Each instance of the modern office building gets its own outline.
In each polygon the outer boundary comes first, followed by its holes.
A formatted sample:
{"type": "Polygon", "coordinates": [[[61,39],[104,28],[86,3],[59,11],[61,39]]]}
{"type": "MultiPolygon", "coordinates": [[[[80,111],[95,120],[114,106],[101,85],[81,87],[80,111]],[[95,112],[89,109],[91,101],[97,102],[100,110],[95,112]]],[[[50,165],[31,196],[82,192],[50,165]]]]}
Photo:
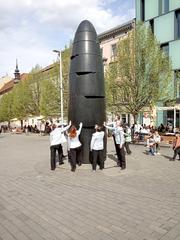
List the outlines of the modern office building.
{"type": "Polygon", "coordinates": [[[160,43],[162,49],[168,54],[172,61],[173,75],[172,84],[172,88],[169,90],[171,94],[172,101],[164,103],[161,103],[161,107],[159,106],[157,107],[156,118],[156,125],[160,125],[160,123],[166,124],[169,122],[174,123],[172,124],[180,128],[180,76],[179,78],[180,72],[180,0],[136,0],[136,21],[142,21],[149,25],[157,39],[160,43]]]}

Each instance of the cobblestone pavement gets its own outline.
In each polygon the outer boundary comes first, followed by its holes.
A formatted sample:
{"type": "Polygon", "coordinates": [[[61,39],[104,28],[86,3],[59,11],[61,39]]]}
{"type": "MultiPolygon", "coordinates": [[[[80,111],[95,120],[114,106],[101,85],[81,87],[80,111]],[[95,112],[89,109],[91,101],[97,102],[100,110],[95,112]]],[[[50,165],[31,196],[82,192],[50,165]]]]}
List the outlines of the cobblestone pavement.
{"type": "Polygon", "coordinates": [[[180,161],[170,162],[169,159],[173,153],[171,147],[161,147],[161,156],[149,156],[145,154],[146,148],[142,145],[131,145],[132,155],[127,156],[127,170],[121,171],[115,164],[114,149],[112,139],[108,139],[108,158],[106,161],[106,168],[102,171],[92,172],[90,165],[84,165],[78,168],[75,173],[71,172],[68,164],[66,160],[64,165],[58,166],[55,171],[50,171],[49,160],[49,140],[48,136],[27,135],[15,135],[5,134],[0,136],[0,240],[119,240],[180,240],[180,161]]]}

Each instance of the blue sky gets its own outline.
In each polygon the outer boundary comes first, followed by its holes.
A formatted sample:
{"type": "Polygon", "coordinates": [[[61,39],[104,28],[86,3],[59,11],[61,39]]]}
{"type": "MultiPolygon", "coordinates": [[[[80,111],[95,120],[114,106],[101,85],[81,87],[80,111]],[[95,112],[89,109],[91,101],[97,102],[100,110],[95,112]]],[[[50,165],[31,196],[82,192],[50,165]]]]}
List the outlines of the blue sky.
{"type": "Polygon", "coordinates": [[[54,49],[63,49],[65,45],[68,45],[69,41],[73,40],[74,34],[80,22],[85,19],[90,20],[98,33],[100,33],[134,18],[135,16],[135,12],[134,8],[135,0],[4,0],[0,0],[1,17],[0,18],[0,77],[1,77],[7,74],[13,76],[15,68],[16,57],[18,60],[20,73],[28,72],[37,64],[44,67],[53,62],[57,59],[57,55],[51,51],[54,49]]]}

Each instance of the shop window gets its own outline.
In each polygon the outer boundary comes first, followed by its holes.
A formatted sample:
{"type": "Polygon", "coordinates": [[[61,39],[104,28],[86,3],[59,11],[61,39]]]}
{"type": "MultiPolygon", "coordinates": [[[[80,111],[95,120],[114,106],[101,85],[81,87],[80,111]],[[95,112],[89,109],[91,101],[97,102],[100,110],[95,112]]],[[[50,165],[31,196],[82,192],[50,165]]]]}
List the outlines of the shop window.
{"type": "Polygon", "coordinates": [[[126,114],[121,114],[121,119],[122,123],[126,123],[126,114]]]}

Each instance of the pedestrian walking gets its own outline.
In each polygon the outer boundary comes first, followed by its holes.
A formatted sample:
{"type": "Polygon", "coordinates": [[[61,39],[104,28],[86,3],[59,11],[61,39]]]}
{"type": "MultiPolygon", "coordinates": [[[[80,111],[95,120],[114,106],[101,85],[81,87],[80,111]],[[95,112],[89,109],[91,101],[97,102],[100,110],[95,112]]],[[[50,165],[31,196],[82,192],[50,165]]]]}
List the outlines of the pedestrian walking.
{"type": "Polygon", "coordinates": [[[95,125],[95,128],[96,132],[92,134],[92,136],[90,144],[90,149],[92,152],[92,170],[95,171],[96,171],[97,163],[98,161],[100,169],[101,170],[103,170],[104,166],[104,156],[103,152],[104,146],[104,132],[101,126],[97,125],[95,125]]]}
{"type": "Polygon", "coordinates": [[[79,124],[79,128],[78,131],[74,125],[71,126],[71,127],[68,134],[68,148],[69,154],[68,152],[69,157],[69,161],[71,166],[71,171],[74,172],[75,172],[77,163],[80,166],[82,163],[82,145],[79,139],[79,136],[81,132],[82,128],[82,123],[79,124]]]}
{"type": "Polygon", "coordinates": [[[173,158],[170,159],[170,161],[175,161],[177,155],[179,155],[179,159],[177,160],[180,160],[180,133],[176,133],[176,138],[174,142],[173,143],[173,147],[174,153],[173,158]]]}
{"type": "Polygon", "coordinates": [[[51,133],[50,134],[50,151],[51,155],[50,159],[51,163],[51,170],[55,170],[56,166],[56,151],[58,152],[59,162],[59,164],[63,164],[62,157],[62,145],[61,139],[62,141],[62,136],[63,132],[67,131],[70,127],[71,125],[71,121],[70,121],[68,126],[60,128],[59,128],[54,124],[53,124],[51,133]]]}

